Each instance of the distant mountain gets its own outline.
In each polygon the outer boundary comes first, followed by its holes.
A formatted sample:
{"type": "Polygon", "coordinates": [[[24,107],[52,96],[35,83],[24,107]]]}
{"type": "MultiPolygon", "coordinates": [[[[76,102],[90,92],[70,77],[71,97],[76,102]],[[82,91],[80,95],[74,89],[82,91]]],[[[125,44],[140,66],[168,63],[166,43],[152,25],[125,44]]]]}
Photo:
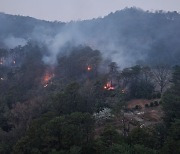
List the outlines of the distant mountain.
{"type": "Polygon", "coordinates": [[[35,18],[16,15],[10,15],[2,13],[0,13],[0,38],[5,37],[9,35],[16,37],[28,38],[29,35],[33,32],[36,27],[41,26],[45,28],[52,28],[53,30],[57,30],[58,28],[64,24],[65,23],[58,22],[60,23],[55,22],[51,22],[42,20],[35,19],[35,18]]]}
{"type": "Polygon", "coordinates": [[[54,57],[61,52],[64,45],[68,43],[75,45],[83,44],[88,45],[95,49],[99,49],[105,57],[108,57],[123,67],[125,66],[137,64],[152,64],[163,63],[171,65],[180,64],[180,15],[176,12],[169,12],[157,11],[153,13],[148,11],[144,11],[134,8],[129,8],[109,14],[109,15],[103,18],[81,21],[65,23],[59,22],[51,22],[39,20],[30,17],[14,16],[1,13],[0,16],[0,46],[3,47],[12,48],[17,45],[24,45],[29,40],[35,41],[39,44],[45,44],[47,47],[51,56],[54,57]]]}

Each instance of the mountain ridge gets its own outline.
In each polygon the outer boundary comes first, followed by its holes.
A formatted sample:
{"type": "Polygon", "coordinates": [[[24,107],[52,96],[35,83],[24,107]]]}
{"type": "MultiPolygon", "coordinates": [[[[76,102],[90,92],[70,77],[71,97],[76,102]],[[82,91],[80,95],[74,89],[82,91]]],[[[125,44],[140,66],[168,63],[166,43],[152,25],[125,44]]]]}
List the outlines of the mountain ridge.
{"type": "Polygon", "coordinates": [[[29,17],[25,17],[9,15],[4,15],[3,20],[0,14],[0,22],[4,24],[0,25],[0,47],[6,47],[10,46],[11,48],[17,44],[19,39],[19,45],[23,45],[22,42],[26,42],[30,40],[34,40],[41,44],[42,43],[49,47],[49,51],[54,57],[60,52],[63,45],[68,42],[75,44],[73,45],[85,44],[93,48],[101,51],[105,57],[108,57],[122,66],[133,65],[139,63],[143,64],[162,63],[165,61],[170,65],[179,64],[180,48],[178,41],[180,37],[180,14],[177,12],[168,12],[158,11],[154,12],[144,11],[140,9],[132,8],[127,8],[108,15],[102,18],[98,18],[90,20],[76,21],[66,23],[58,22],[50,22],[29,17]]]}

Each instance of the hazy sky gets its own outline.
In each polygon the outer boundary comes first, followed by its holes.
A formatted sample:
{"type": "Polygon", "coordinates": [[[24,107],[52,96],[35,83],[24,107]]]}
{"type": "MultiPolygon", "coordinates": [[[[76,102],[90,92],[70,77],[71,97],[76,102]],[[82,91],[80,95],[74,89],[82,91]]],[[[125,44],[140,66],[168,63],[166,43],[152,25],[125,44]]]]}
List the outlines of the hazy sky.
{"type": "Polygon", "coordinates": [[[157,10],[176,11],[180,12],[180,0],[0,0],[0,12],[4,12],[4,13],[28,16],[34,17],[40,19],[51,20],[66,21],[82,19],[89,19],[107,15],[111,12],[122,9],[126,7],[131,7],[135,6],[139,8],[141,8],[145,10],[157,10]]]}

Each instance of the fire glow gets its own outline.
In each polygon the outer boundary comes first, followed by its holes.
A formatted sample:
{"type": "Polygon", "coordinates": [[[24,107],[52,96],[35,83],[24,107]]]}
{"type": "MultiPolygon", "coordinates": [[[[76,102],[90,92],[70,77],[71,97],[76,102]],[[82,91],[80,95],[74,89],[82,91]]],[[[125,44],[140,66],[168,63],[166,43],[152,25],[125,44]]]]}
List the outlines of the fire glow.
{"type": "Polygon", "coordinates": [[[49,72],[47,71],[43,77],[42,83],[44,87],[45,88],[46,88],[53,77],[55,76],[54,73],[49,72]]]}
{"type": "Polygon", "coordinates": [[[92,69],[91,65],[90,67],[89,65],[87,68],[87,71],[91,71],[92,69]]]}
{"type": "Polygon", "coordinates": [[[104,84],[104,89],[109,90],[114,90],[116,88],[113,86],[112,85],[110,82],[107,82],[105,86],[104,84]]]}

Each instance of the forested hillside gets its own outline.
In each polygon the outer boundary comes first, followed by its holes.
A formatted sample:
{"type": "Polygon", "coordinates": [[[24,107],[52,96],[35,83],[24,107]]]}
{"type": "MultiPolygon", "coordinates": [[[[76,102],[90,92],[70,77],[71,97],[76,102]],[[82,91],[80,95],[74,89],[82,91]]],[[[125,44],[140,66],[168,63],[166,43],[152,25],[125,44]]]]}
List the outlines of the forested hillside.
{"type": "Polygon", "coordinates": [[[1,46],[12,47],[16,45],[23,45],[30,40],[45,44],[49,47],[49,52],[52,56],[56,56],[67,42],[74,45],[85,44],[95,49],[99,49],[103,54],[103,56],[108,57],[123,67],[139,64],[150,64],[165,63],[170,65],[179,64],[179,52],[180,48],[179,41],[180,34],[179,30],[180,24],[180,15],[176,12],[169,12],[157,11],[153,13],[134,8],[129,8],[109,14],[103,18],[94,19],[90,20],[65,23],[57,22],[50,22],[42,21],[28,17],[14,16],[3,14],[0,15],[0,24],[0,30],[1,46]]]}
{"type": "Polygon", "coordinates": [[[180,15],[176,12],[166,12],[158,11],[153,13],[131,8],[112,13],[105,17],[91,20],[65,23],[41,21],[33,18],[0,14],[0,65],[0,153],[6,154],[88,154],[180,154],[180,65],[180,46],[179,42],[180,34],[180,15]]]}

